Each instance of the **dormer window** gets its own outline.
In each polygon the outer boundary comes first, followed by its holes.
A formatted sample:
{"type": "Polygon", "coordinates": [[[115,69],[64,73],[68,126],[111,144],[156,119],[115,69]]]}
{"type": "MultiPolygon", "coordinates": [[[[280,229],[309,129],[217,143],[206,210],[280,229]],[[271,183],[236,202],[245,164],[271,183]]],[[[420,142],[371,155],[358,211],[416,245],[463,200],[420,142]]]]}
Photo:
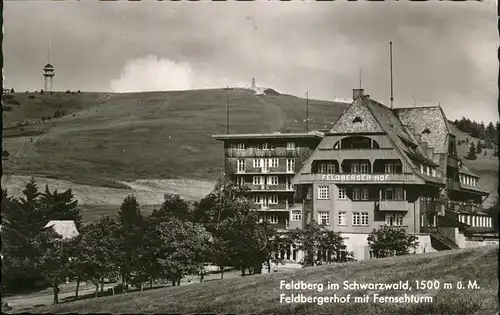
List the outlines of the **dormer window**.
{"type": "Polygon", "coordinates": [[[355,123],[361,123],[362,121],[361,117],[357,116],[356,116],[352,122],[355,123]]]}
{"type": "Polygon", "coordinates": [[[427,128],[425,128],[422,132],[422,134],[430,134],[430,130],[427,128]]]}

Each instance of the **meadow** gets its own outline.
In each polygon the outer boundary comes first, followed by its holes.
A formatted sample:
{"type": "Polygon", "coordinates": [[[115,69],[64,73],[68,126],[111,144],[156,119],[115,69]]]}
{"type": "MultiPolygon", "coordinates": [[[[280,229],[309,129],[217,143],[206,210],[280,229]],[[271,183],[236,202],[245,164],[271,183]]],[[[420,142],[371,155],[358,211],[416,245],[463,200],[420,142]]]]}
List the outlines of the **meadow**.
{"type": "Polygon", "coordinates": [[[498,309],[497,245],[484,247],[413,255],[335,265],[331,265],[300,269],[290,272],[282,272],[213,281],[193,285],[158,289],[66,303],[55,306],[30,309],[31,313],[178,313],[293,314],[378,314],[433,315],[494,314],[498,309]],[[431,297],[433,302],[419,303],[375,303],[371,300],[366,303],[323,304],[307,303],[289,304],[280,302],[280,294],[302,293],[307,296],[344,296],[348,294],[358,296],[379,294],[383,296],[403,296],[404,294],[431,297]],[[413,291],[391,290],[361,290],[347,291],[342,289],[319,292],[310,290],[289,290],[280,289],[280,281],[290,282],[291,280],[312,283],[323,283],[325,287],[327,283],[342,283],[346,281],[362,283],[390,283],[408,280],[413,291]],[[439,280],[440,289],[417,289],[415,281],[439,280]],[[453,289],[444,289],[444,283],[453,283],[453,289]],[[465,289],[457,289],[457,282],[463,282],[465,289]],[[470,281],[479,287],[466,288],[470,281]]]}

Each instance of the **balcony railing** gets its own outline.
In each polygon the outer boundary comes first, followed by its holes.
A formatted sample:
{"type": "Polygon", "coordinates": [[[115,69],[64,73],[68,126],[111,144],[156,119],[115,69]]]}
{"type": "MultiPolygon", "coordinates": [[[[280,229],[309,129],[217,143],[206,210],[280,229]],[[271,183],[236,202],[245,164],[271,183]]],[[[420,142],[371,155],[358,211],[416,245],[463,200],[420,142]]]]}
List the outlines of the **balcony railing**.
{"type": "Polygon", "coordinates": [[[472,213],[482,212],[483,208],[481,204],[466,203],[460,202],[448,201],[446,205],[448,209],[460,212],[460,211],[472,213]]]}
{"type": "Polygon", "coordinates": [[[409,226],[407,225],[403,225],[399,226],[395,225],[379,225],[380,229],[381,228],[385,227],[386,228],[398,230],[398,229],[402,229],[406,231],[407,233],[408,231],[409,226]]]}
{"type": "Polygon", "coordinates": [[[367,149],[352,149],[350,148],[334,150],[326,148],[324,149],[320,148],[318,151],[318,155],[317,158],[340,159],[396,159],[400,159],[399,155],[393,148],[373,149],[365,148],[367,149]]]}
{"type": "Polygon", "coordinates": [[[287,203],[269,204],[253,204],[251,205],[251,209],[255,210],[264,211],[289,211],[289,210],[293,204],[290,204],[286,202],[287,203]]]}
{"type": "Polygon", "coordinates": [[[301,155],[310,153],[312,151],[308,148],[304,147],[298,147],[292,150],[289,150],[285,148],[277,148],[266,150],[261,150],[253,148],[247,148],[243,150],[240,150],[236,148],[226,148],[225,153],[226,157],[232,158],[257,157],[296,157],[301,155]]]}
{"type": "Polygon", "coordinates": [[[376,209],[380,211],[408,211],[408,201],[406,200],[380,200],[375,202],[376,206],[376,209]]]}
{"type": "Polygon", "coordinates": [[[318,181],[338,183],[358,183],[362,182],[373,183],[407,183],[414,182],[415,178],[413,173],[386,174],[382,173],[381,174],[373,173],[368,174],[354,173],[344,173],[326,174],[304,173],[300,173],[295,175],[294,182],[298,184],[303,183],[310,183],[314,181],[318,181]]]}
{"type": "Polygon", "coordinates": [[[245,173],[268,174],[271,173],[283,173],[294,174],[295,170],[294,169],[290,169],[286,164],[287,163],[283,163],[277,167],[260,167],[246,166],[245,171],[245,173]]]}
{"type": "Polygon", "coordinates": [[[263,185],[244,185],[243,187],[247,188],[251,191],[284,191],[293,192],[295,191],[292,185],[285,184],[271,185],[267,185],[261,184],[263,185]]]}

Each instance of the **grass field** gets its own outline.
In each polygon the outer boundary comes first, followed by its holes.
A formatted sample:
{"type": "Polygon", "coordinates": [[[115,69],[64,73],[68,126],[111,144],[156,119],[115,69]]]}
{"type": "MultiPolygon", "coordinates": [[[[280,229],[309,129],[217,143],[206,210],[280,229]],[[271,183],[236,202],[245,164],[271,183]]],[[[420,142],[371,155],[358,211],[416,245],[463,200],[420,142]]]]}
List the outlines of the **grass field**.
{"type": "Polygon", "coordinates": [[[297,270],[292,272],[268,274],[216,281],[188,286],[174,287],[67,303],[56,306],[31,309],[32,313],[168,313],[224,313],[247,314],[251,313],[268,314],[360,314],[451,315],[472,315],[495,314],[498,310],[497,246],[488,246],[473,249],[448,251],[359,262],[343,265],[317,267],[297,270]],[[432,303],[413,303],[383,304],[377,303],[313,304],[292,304],[280,303],[280,294],[291,294],[302,293],[307,296],[343,296],[350,294],[356,296],[379,294],[383,296],[401,296],[405,294],[432,297],[432,303]],[[388,290],[361,290],[353,291],[339,290],[326,290],[327,283],[340,283],[346,281],[362,283],[390,283],[409,280],[413,291],[388,290]],[[287,282],[291,280],[312,283],[323,283],[326,287],[323,292],[299,290],[288,291],[279,289],[282,279],[287,282]],[[414,281],[437,280],[441,282],[441,290],[428,289],[417,290],[414,281]],[[479,288],[458,290],[455,284],[461,280],[466,286],[469,281],[477,281],[479,288]],[[443,289],[445,283],[453,283],[454,289],[443,289]]]}

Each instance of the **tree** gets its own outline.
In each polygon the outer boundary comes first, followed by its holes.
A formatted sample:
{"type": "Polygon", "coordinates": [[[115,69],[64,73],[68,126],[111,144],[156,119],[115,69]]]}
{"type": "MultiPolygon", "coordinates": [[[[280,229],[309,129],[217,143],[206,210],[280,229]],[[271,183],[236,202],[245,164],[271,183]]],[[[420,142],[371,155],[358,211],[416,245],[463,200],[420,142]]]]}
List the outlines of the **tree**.
{"type": "Polygon", "coordinates": [[[471,142],[469,152],[465,158],[469,160],[475,160],[477,159],[476,154],[476,150],[475,146],[473,142],[471,142]]]}
{"type": "Polygon", "coordinates": [[[418,245],[417,236],[407,234],[405,230],[401,228],[395,228],[384,226],[377,230],[373,230],[367,238],[370,249],[374,252],[375,257],[380,258],[388,257],[396,255],[397,256],[409,254],[411,248],[415,249],[418,245]]]}
{"type": "Polygon", "coordinates": [[[69,189],[61,193],[58,193],[56,188],[52,193],[49,189],[47,184],[44,193],[40,197],[40,211],[45,215],[48,220],[71,220],[75,222],[77,229],[79,229],[81,225],[82,218],[79,212],[78,201],[75,199],[71,189],[69,189]]]}
{"type": "Polygon", "coordinates": [[[476,149],[476,153],[481,153],[482,151],[483,146],[481,142],[481,141],[478,140],[476,149]]]}
{"type": "Polygon", "coordinates": [[[191,221],[191,215],[190,208],[189,204],[178,195],[168,194],[164,194],[164,201],[161,206],[160,210],[154,210],[151,216],[158,219],[162,219],[164,220],[169,218],[174,217],[178,218],[183,221],[191,221]]]}
{"type": "Polygon", "coordinates": [[[15,93],[15,92],[14,88],[11,88],[10,93],[15,93]]]}
{"type": "Polygon", "coordinates": [[[5,149],[2,151],[2,158],[4,159],[8,159],[10,155],[9,151],[5,149]]]}
{"type": "Polygon", "coordinates": [[[37,235],[34,240],[34,246],[38,252],[36,258],[36,265],[46,279],[50,282],[53,289],[53,304],[59,304],[59,284],[63,282],[68,273],[67,264],[68,266],[68,257],[67,252],[64,247],[65,243],[61,236],[49,227],[37,235]]]}
{"type": "Polygon", "coordinates": [[[140,206],[135,196],[129,195],[124,200],[118,213],[118,219],[120,223],[120,260],[119,264],[123,287],[125,292],[127,291],[129,278],[139,267],[142,242],[144,235],[144,221],[140,210],[140,206]]]}
{"type": "Polygon", "coordinates": [[[209,243],[210,235],[200,224],[183,221],[177,218],[170,218],[170,220],[159,223],[156,229],[156,233],[158,240],[159,262],[163,269],[164,276],[172,280],[173,285],[179,285],[181,279],[184,275],[196,273],[200,270],[207,252],[207,247],[209,243]]]}
{"type": "Polygon", "coordinates": [[[119,221],[108,216],[103,216],[97,224],[90,224],[83,229],[81,235],[81,239],[77,246],[78,250],[73,259],[73,266],[76,270],[77,280],[91,280],[96,287],[95,296],[97,297],[100,283],[102,293],[103,289],[104,278],[111,278],[118,273],[117,263],[119,258],[120,226],[119,221]]]}
{"type": "Polygon", "coordinates": [[[42,88],[40,91],[41,96],[42,95],[44,94],[44,90],[42,88]]]}

